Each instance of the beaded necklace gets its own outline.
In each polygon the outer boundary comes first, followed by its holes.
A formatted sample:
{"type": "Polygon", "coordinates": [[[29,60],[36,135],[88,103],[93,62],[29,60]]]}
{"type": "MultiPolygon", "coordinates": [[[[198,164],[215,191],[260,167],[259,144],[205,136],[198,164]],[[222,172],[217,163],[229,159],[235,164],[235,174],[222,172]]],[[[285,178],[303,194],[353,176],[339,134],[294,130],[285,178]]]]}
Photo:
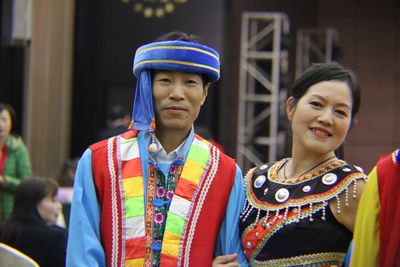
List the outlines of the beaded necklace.
{"type": "MultiPolygon", "coordinates": [[[[332,156],[320,162],[314,166],[308,169],[296,177],[301,177],[318,167],[324,163],[327,162],[332,159],[336,157],[337,156],[332,156]]],[[[282,164],[278,169],[278,173],[283,167],[283,171],[284,179],[286,180],[288,179],[286,175],[286,167],[287,163],[292,159],[289,159],[282,164]]]]}

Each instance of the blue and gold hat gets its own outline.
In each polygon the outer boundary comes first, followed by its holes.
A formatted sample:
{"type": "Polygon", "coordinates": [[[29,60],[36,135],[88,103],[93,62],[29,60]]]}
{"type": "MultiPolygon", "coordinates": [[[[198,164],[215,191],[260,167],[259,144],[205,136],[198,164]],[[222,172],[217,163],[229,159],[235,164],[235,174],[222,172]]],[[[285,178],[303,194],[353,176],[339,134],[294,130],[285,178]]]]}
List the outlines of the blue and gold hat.
{"type": "Polygon", "coordinates": [[[213,49],[203,45],[196,43],[184,41],[162,41],[160,42],[155,42],[139,47],[136,52],[134,61],[133,72],[137,79],[136,89],[132,119],[132,123],[130,128],[142,131],[153,132],[155,128],[154,112],[152,94],[152,85],[151,70],[169,70],[187,72],[192,72],[205,74],[208,78],[210,82],[214,82],[218,80],[220,76],[220,69],[219,54],[213,49]]]}

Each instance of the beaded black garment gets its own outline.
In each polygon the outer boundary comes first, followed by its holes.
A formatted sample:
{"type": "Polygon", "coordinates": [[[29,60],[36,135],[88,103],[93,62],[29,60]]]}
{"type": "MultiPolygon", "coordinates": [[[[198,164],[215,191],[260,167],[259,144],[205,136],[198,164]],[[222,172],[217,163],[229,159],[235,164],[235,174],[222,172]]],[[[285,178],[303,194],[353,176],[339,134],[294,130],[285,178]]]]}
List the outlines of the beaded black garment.
{"type": "Polygon", "coordinates": [[[340,159],[309,174],[286,181],[279,181],[277,173],[282,166],[289,160],[287,158],[273,164],[265,164],[250,171],[246,176],[246,191],[247,199],[246,204],[242,212],[240,228],[244,250],[251,266],[323,266],[328,265],[341,266],[353,234],[344,226],[337,221],[331,211],[329,204],[329,200],[336,199],[337,211],[340,212],[341,205],[347,205],[355,195],[357,186],[357,180],[366,179],[366,175],[353,166],[340,159]],[[340,203],[339,193],[345,193],[345,203],[340,203]],[[349,187],[353,183],[353,192],[349,192],[349,187]]]}

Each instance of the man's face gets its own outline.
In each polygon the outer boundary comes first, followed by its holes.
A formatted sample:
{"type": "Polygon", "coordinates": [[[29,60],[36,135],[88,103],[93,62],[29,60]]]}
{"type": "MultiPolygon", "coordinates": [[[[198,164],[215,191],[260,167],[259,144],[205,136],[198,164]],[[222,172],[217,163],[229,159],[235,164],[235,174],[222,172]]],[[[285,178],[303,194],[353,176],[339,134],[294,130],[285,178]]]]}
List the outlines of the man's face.
{"type": "Polygon", "coordinates": [[[174,71],[157,71],[153,77],[153,96],[157,131],[189,131],[198,115],[201,107],[205,100],[208,92],[209,84],[204,87],[202,77],[198,74],[174,71]]]}

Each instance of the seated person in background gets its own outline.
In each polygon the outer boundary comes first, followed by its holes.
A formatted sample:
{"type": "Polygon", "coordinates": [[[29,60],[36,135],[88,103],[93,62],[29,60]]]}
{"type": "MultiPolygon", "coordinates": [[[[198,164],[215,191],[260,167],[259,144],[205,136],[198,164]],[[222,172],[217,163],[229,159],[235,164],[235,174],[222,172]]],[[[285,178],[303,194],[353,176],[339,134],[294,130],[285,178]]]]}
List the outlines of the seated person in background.
{"type": "Polygon", "coordinates": [[[69,218],[70,214],[70,210],[73,194],[73,186],[75,173],[79,159],[78,157],[73,159],[68,159],[64,164],[59,177],[57,181],[59,186],[57,197],[60,202],[61,202],[62,206],[63,215],[65,220],[64,224],[58,222],[58,225],[68,227],[69,218]]]}
{"type": "Polygon", "coordinates": [[[128,131],[128,127],[130,123],[131,117],[130,113],[123,106],[119,105],[116,105],[111,107],[107,115],[107,129],[102,130],[99,134],[97,138],[99,141],[105,139],[121,134],[127,131],[128,131]]]}
{"type": "Polygon", "coordinates": [[[65,266],[66,247],[67,235],[66,230],[55,225],[58,217],[61,211],[61,204],[56,198],[58,186],[54,180],[35,177],[24,179],[16,189],[14,203],[10,218],[0,226],[0,242],[4,243],[16,249],[30,257],[34,260],[42,267],[57,267],[65,266]]]}

